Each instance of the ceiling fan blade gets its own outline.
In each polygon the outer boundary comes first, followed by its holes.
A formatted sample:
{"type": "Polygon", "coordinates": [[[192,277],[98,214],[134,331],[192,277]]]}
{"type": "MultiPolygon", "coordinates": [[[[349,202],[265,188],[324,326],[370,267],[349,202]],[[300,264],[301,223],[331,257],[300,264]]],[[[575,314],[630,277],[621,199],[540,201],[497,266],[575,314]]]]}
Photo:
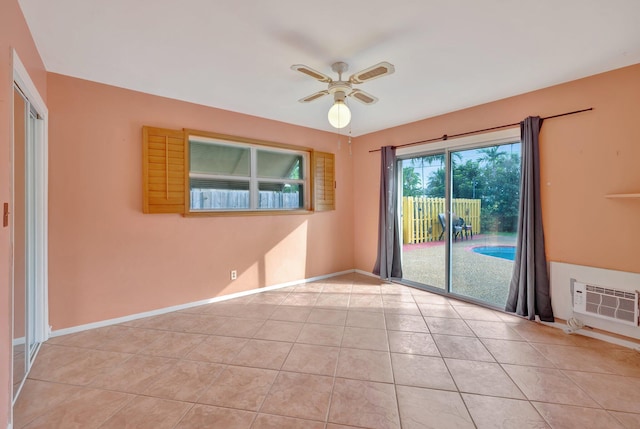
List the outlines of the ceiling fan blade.
{"type": "Polygon", "coordinates": [[[329,94],[329,90],[323,90],[310,95],[300,99],[298,101],[302,103],[305,103],[313,101],[321,97],[329,94]]]}
{"type": "Polygon", "coordinates": [[[382,62],[375,65],[356,73],[350,76],[349,81],[354,84],[359,84],[365,82],[387,75],[394,73],[395,69],[393,65],[387,62],[382,62]]]}
{"type": "Polygon", "coordinates": [[[378,100],[378,98],[364,91],[358,89],[354,89],[349,95],[351,97],[364,104],[369,105],[376,103],[378,100]]]}
{"type": "Polygon", "coordinates": [[[328,76],[309,67],[305,65],[296,64],[291,66],[292,70],[298,71],[311,77],[321,82],[330,83],[332,82],[332,79],[328,76]]]}

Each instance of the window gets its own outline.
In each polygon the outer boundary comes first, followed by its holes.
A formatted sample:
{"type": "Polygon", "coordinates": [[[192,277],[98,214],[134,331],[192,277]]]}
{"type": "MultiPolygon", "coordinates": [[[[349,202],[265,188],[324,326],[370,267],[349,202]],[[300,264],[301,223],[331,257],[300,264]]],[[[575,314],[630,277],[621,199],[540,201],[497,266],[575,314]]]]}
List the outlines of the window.
{"type": "Polygon", "coordinates": [[[143,213],[178,213],[196,216],[222,214],[261,213],[298,213],[302,211],[326,211],[335,209],[335,158],[333,154],[315,151],[311,149],[190,130],[170,130],[143,126],[143,213]]]}
{"type": "Polygon", "coordinates": [[[189,179],[190,189],[190,211],[199,211],[230,210],[234,211],[251,210],[299,210],[308,208],[306,194],[309,187],[307,175],[309,160],[308,152],[238,143],[222,140],[199,137],[191,137],[189,141],[190,161],[189,179]]]}

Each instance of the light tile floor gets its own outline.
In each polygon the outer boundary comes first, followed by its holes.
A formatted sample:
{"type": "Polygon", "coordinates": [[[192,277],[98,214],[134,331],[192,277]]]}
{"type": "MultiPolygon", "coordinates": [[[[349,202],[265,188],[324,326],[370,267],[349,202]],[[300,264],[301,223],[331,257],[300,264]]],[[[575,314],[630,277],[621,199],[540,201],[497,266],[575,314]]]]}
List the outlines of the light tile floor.
{"type": "Polygon", "coordinates": [[[14,410],[14,428],[151,428],[299,429],[392,428],[640,428],[640,352],[564,332],[512,316],[404,286],[381,283],[374,278],[353,274],[313,283],[309,283],[52,339],[43,346],[14,410]]]}

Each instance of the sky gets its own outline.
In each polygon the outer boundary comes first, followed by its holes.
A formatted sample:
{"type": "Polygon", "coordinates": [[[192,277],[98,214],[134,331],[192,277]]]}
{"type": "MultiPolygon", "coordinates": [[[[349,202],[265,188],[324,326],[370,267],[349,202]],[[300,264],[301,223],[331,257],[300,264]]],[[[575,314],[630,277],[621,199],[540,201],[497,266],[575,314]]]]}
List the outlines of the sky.
{"type": "MultiPolygon", "coordinates": [[[[410,158],[402,161],[402,167],[412,167],[416,173],[420,176],[423,189],[425,189],[428,185],[428,179],[432,174],[443,166],[443,163],[441,159],[436,159],[437,155],[434,155],[434,160],[430,166],[427,160],[423,162],[422,157],[410,158]]],[[[479,161],[484,155],[477,149],[469,149],[452,152],[453,153],[460,153],[462,157],[461,163],[465,163],[470,160],[479,161]]],[[[500,151],[507,153],[515,153],[520,154],[520,150],[521,146],[519,142],[517,143],[500,145],[500,151]]]]}

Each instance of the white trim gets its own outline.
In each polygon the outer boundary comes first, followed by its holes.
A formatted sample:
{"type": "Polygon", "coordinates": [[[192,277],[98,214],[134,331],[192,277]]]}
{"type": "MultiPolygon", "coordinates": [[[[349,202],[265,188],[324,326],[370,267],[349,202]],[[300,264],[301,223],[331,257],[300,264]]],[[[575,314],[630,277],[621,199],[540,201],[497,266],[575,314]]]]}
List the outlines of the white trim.
{"type": "Polygon", "coordinates": [[[286,287],[312,282],[355,272],[355,270],[346,270],[343,271],[320,276],[273,285],[265,287],[212,298],[173,306],[106,320],[52,331],[49,337],[56,337],[84,331],[86,330],[109,326],[152,316],[159,315],[203,305],[251,295],[263,292],[275,290],[286,287]]]}
{"type": "Polygon", "coordinates": [[[22,336],[24,337],[16,338],[14,338],[12,342],[12,346],[14,347],[20,345],[22,345],[26,343],[26,337],[22,336]]]}
{"type": "Polygon", "coordinates": [[[513,142],[520,139],[520,129],[517,127],[508,129],[458,138],[431,143],[427,143],[420,145],[398,148],[396,152],[397,157],[406,157],[412,155],[424,153],[426,151],[430,152],[434,151],[454,148],[459,149],[471,146],[477,146],[484,143],[496,145],[513,142]]]}
{"type": "Polygon", "coordinates": [[[374,274],[371,272],[366,271],[357,269],[355,269],[354,272],[359,274],[367,276],[376,278],[380,278],[379,276],[374,274]]]}
{"type": "Polygon", "coordinates": [[[31,79],[25,67],[21,61],[18,55],[14,48],[13,53],[13,80],[18,83],[21,89],[29,99],[30,103],[34,105],[37,111],[44,116],[48,116],[48,109],[44,101],[40,95],[35,85],[31,79]]]}
{"type": "MultiPolygon", "coordinates": [[[[580,335],[604,341],[610,343],[633,349],[634,349],[640,352],[640,344],[602,333],[592,331],[585,327],[571,334],[567,332],[567,335],[580,335]]],[[[567,325],[556,322],[543,322],[539,322],[544,325],[563,330],[567,329],[567,325]]]]}
{"type": "MultiPolygon", "coordinates": [[[[33,181],[32,187],[35,191],[33,197],[34,203],[32,223],[35,227],[35,236],[30,244],[33,248],[31,273],[36,285],[35,307],[34,311],[35,323],[35,339],[36,344],[46,341],[48,333],[47,323],[48,319],[48,119],[49,115],[47,106],[15,49],[12,49],[12,61],[13,75],[12,82],[19,87],[22,93],[37,112],[42,120],[35,120],[35,150],[31,153],[32,157],[33,181]]],[[[14,163],[15,142],[12,135],[11,148],[11,164],[12,172],[11,207],[15,206],[13,183],[15,167],[14,163]]],[[[11,263],[13,266],[14,221],[11,215],[11,263]]],[[[37,346],[25,369],[27,374],[39,351],[37,346]]],[[[11,328],[13,333],[13,267],[11,267],[12,313],[11,328]]],[[[27,377],[25,377],[16,393],[11,392],[12,404],[13,405],[27,377]]],[[[13,407],[10,408],[9,419],[13,422],[13,407]]],[[[13,386],[14,376],[12,369],[11,374],[11,386],[13,386]]],[[[10,361],[13,368],[13,353],[10,361]]],[[[13,427],[10,422],[8,428],[13,427]]],[[[12,129],[14,122],[12,117],[12,129]]]]}

